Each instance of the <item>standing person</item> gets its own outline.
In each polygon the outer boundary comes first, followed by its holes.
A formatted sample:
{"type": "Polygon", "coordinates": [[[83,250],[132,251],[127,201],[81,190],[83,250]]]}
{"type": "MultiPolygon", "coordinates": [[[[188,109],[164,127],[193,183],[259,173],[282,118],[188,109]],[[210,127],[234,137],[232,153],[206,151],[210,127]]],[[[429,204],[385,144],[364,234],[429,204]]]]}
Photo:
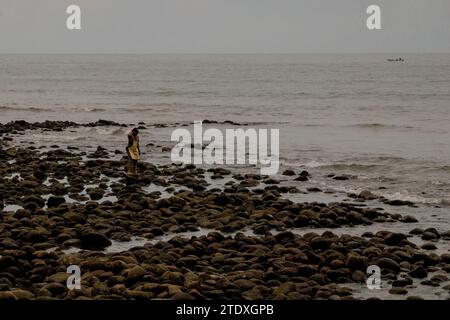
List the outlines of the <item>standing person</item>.
{"type": "Polygon", "coordinates": [[[138,176],[137,169],[137,163],[139,159],[140,155],[139,136],[139,130],[135,127],[128,135],[128,145],[126,149],[129,161],[128,171],[128,175],[138,176]]]}

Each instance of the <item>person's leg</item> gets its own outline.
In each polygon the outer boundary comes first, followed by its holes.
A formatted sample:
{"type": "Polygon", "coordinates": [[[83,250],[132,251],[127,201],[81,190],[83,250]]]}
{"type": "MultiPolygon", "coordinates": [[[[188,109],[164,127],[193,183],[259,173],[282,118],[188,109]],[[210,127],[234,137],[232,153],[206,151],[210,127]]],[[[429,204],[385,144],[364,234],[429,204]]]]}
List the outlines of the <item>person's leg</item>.
{"type": "Polygon", "coordinates": [[[127,174],[129,175],[133,174],[133,163],[132,163],[133,161],[128,149],[128,146],[126,149],[127,157],[128,155],[127,174]]]}
{"type": "Polygon", "coordinates": [[[128,169],[127,171],[128,175],[132,175],[133,173],[133,166],[131,158],[128,162],[128,169]]]}
{"type": "Polygon", "coordinates": [[[137,175],[137,160],[132,160],[132,169],[133,175],[137,175]]]}

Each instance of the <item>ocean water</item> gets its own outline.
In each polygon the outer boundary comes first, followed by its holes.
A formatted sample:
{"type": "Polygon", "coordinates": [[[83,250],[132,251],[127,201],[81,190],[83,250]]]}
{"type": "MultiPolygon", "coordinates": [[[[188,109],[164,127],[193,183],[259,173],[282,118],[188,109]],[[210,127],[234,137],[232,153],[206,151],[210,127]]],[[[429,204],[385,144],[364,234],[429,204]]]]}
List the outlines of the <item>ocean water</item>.
{"type": "MultiPolygon", "coordinates": [[[[391,55],[0,55],[0,123],[22,119],[29,121],[64,120],[88,122],[107,119],[129,124],[130,128],[142,121],[148,126],[141,138],[145,160],[162,163],[170,162],[170,152],[162,151],[163,146],[171,147],[170,133],[183,124],[192,129],[193,120],[235,121],[248,127],[280,129],[280,153],[281,169],[309,170],[313,177],[311,184],[344,192],[358,192],[368,190],[391,199],[409,200],[430,208],[450,208],[450,55],[403,55],[405,63],[387,62],[391,55]],[[326,177],[330,173],[351,175],[348,181],[337,181],[326,177]],[[161,128],[155,124],[167,124],[161,128]]],[[[124,150],[128,128],[79,128],[56,134],[49,132],[30,132],[16,139],[22,142],[48,146],[54,144],[69,145],[95,149],[98,145],[124,150]]],[[[237,127],[228,125],[215,125],[220,129],[237,127]]],[[[243,173],[251,169],[243,166],[243,173]]]]}

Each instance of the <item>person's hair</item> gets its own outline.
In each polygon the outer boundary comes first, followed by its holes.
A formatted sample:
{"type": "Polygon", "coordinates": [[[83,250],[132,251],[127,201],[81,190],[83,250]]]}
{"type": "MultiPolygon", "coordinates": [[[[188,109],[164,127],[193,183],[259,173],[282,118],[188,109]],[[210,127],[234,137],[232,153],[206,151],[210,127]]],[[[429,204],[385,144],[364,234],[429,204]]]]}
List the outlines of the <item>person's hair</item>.
{"type": "Polygon", "coordinates": [[[139,130],[137,128],[135,128],[131,130],[133,131],[131,132],[139,133],[139,130]]]}

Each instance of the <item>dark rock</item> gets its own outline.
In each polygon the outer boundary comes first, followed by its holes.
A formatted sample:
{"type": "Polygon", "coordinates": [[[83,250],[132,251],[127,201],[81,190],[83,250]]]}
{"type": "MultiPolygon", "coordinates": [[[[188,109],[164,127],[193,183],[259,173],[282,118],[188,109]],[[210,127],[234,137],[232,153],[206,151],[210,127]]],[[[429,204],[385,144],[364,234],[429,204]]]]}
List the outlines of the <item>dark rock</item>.
{"type": "Polygon", "coordinates": [[[389,290],[390,295],[391,294],[398,295],[405,295],[409,292],[404,288],[400,287],[394,287],[389,290]]]}
{"type": "Polygon", "coordinates": [[[50,208],[58,207],[58,206],[66,202],[64,198],[65,197],[57,196],[50,196],[48,200],[47,201],[47,206],[50,208]]]}
{"type": "Polygon", "coordinates": [[[285,170],[283,173],[283,175],[288,176],[294,176],[295,174],[296,173],[292,170],[285,170]]]}
{"type": "Polygon", "coordinates": [[[418,221],[417,219],[410,215],[407,215],[403,217],[401,221],[407,223],[417,223],[418,221]]]}
{"type": "Polygon", "coordinates": [[[410,285],[414,284],[413,283],[412,279],[408,278],[404,279],[400,279],[393,281],[392,286],[395,287],[404,287],[410,285]]]}
{"type": "Polygon", "coordinates": [[[44,207],[45,203],[45,202],[42,198],[35,195],[31,195],[26,197],[25,197],[23,201],[21,201],[25,204],[29,203],[33,203],[37,205],[37,206],[41,208],[44,207]]]}
{"type": "Polygon", "coordinates": [[[111,245],[112,244],[110,240],[103,234],[95,232],[87,232],[89,233],[82,234],[80,237],[80,241],[81,241],[80,245],[82,249],[97,250],[101,250],[111,245]]]}
{"type": "Polygon", "coordinates": [[[387,203],[388,204],[392,206],[404,206],[413,205],[413,203],[409,201],[397,200],[388,200],[387,203]]]}
{"type": "Polygon", "coordinates": [[[292,232],[288,231],[284,231],[286,232],[281,232],[276,235],[275,236],[276,241],[280,243],[282,242],[291,240],[295,238],[295,236],[292,232]]]}
{"type": "Polygon", "coordinates": [[[315,237],[317,238],[313,238],[310,243],[311,247],[315,250],[327,250],[330,246],[333,240],[321,237],[315,237]]]}
{"type": "Polygon", "coordinates": [[[415,228],[408,233],[410,234],[416,235],[423,234],[424,230],[420,228],[415,228]]]}
{"type": "Polygon", "coordinates": [[[416,266],[413,270],[408,273],[411,277],[416,278],[422,279],[427,277],[428,274],[426,270],[421,266],[416,266]]]}
{"type": "Polygon", "coordinates": [[[422,245],[421,248],[425,250],[436,250],[437,248],[434,244],[430,243],[426,243],[422,245]]]}
{"type": "Polygon", "coordinates": [[[399,246],[403,240],[406,240],[407,238],[406,236],[400,233],[391,233],[387,235],[385,239],[385,243],[390,246],[399,246]]]}
{"type": "Polygon", "coordinates": [[[424,240],[433,240],[438,239],[439,236],[432,232],[429,232],[427,231],[423,233],[421,239],[424,240]]]}
{"type": "Polygon", "coordinates": [[[186,301],[191,300],[195,300],[195,298],[191,295],[187,293],[183,292],[179,292],[177,293],[171,297],[171,300],[181,300],[186,301]]]}
{"type": "Polygon", "coordinates": [[[34,243],[39,243],[47,241],[47,235],[43,232],[38,231],[34,230],[31,230],[25,234],[23,240],[27,242],[34,243]]]}
{"type": "Polygon", "coordinates": [[[380,258],[375,264],[381,268],[383,268],[388,269],[394,271],[400,271],[400,265],[396,262],[393,260],[389,258],[380,258]]]}
{"type": "Polygon", "coordinates": [[[335,176],[331,179],[343,181],[345,180],[349,180],[349,176],[345,175],[341,175],[339,176],[335,176]]]}
{"type": "Polygon", "coordinates": [[[365,190],[361,192],[358,196],[359,199],[368,200],[373,200],[378,198],[378,196],[374,195],[374,194],[367,190],[365,190]]]}
{"type": "Polygon", "coordinates": [[[349,269],[354,270],[362,270],[366,271],[367,265],[368,262],[366,257],[361,256],[354,253],[352,253],[348,255],[346,261],[346,265],[349,269]]]}

